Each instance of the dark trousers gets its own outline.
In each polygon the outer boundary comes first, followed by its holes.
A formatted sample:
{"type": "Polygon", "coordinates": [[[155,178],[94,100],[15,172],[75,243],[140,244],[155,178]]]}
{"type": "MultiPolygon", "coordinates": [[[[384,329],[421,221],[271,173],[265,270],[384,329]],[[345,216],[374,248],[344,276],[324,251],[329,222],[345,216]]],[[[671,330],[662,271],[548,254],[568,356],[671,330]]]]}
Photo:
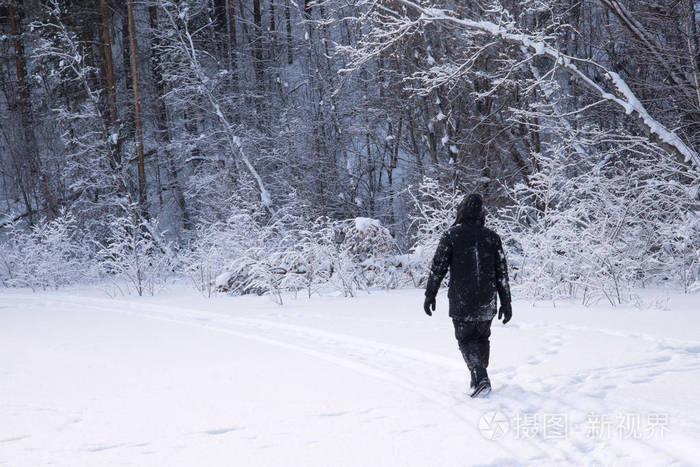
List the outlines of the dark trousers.
{"type": "Polygon", "coordinates": [[[466,321],[457,319],[453,319],[455,334],[462,355],[475,381],[479,381],[483,378],[487,377],[486,368],[488,367],[490,348],[489,338],[491,333],[491,320],[475,321],[466,321]]]}

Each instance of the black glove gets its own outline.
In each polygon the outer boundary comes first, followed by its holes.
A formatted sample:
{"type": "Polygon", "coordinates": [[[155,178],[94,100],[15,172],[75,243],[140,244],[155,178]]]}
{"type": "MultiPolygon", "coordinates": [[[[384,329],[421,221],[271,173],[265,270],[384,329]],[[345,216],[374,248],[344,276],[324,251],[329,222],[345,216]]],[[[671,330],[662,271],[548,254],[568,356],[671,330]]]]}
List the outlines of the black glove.
{"type": "Polygon", "coordinates": [[[434,310],[435,312],[436,305],[436,301],[435,297],[432,297],[426,296],[424,303],[424,309],[425,313],[429,316],[432,316],[431,307],[433,312],[434,310]]]}
{"type": "Polygon", "coordinates": [[[498,315],[498,319],[504,318],[503,319],[503,324],[505,324],[511,320],[512,316],[512,309],[510,303],[506,303],[508,304],[502,304],[499,309],[498,315]]]}

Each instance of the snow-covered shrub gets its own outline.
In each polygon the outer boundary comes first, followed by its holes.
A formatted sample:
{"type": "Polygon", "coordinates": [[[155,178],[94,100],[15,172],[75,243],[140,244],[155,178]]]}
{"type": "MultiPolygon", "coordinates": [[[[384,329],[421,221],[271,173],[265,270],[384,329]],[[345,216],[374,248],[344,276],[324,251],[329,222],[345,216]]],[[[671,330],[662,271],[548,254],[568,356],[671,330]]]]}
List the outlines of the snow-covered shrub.
{"type": "Polygon", "coordinates": [[[125,285],[127,293],[136,292],[140,297],[146,292],[152,295],[165,284],[172,271],[170,252],[164,250],[165,246],[156,238],[157,226],[156,222],[149,222],[138,218],[132,209],[121,216],[112,217],[110,224],[110,233],[105,243],[98,243],[100,265],[104,274],[112,278],[116,286],[121,290],[121,285],[125,285]]]}
{"type": "Polygon", "coordinates": [[[217,221],[198,229],[197,235],[184,259],[185,270],[199,290],[209,295],[214,291],[226,292],[236,294],[258,294],[271,293],[277,301],[281,301],[281,292],[292,287],[291,274],[299,274],[294,270],[297,260],[290,247],[296,240],[294,225],[297,217],[287,215],[285,209],[271,216],[260,203],[249,202],[237,197],[232,203],[229,216],[223,221],[217,221]]]}
{"type": "MultiPolygon", "coordinates": [[[[655,275],[657,280],[668,280],[664,273],[669,272],[668,276],[677,276],[683,288],[684,292],[688,293],[700,290],[700,212],[690,212],[682,213],[659,226],[658,235],[666,240],[658,255],[655,275]]],[[[697,195],[697,187],[695,197],[697,195]]]]}
{"type": "Polygon", "coordinates": [[[39,289],[56,288],[95,278],[96,272],[95,262],[88,245],[77,236],[76,219],[71,213],[63,212],[52,221],[42,221],[28,229],[24,229],[17,223],[6,226],[6,239],[0,246],[0,278],[6,286],[19,287],[29,287],[33,290],[39,289]]]}
{"type": "Polygon", "coordinates": [[[306,245],[305,257],[307,257],[314,272],[313,283],[318,286],[326,286],[336,290],[342,291],[345,296],[354,296],[358,288],[362,288],[365,284],[361,279],[362,274],[360,260],[354,254],[352,250],[352,243],[347,241],[348,231],[348,225],[341,221],[336,221],[323,217],[315,220],[312,225],[312,234],[311,243],[306,245]]]}
{"type": "MultiPolygon", "coordinates": [[[[601,151],[596,146],[576,141],[577,150],[591,152],[585,158],[571,153],[572,141],[554,147],[543,154],[533,154],[539,169],[526,180],[506,189],[511,203],[488,216],[486,224],[502,237],[509,265],[511,283],[516,296],[538,298],[577,297],[587,304],[603,299],[614,305],[631,300],[634,288],[661,283],[679,284],[687,291],[697,288],[700,272],[700,218],[697,212],[697,177],[676,162],[665,158],[651,146],[643,154],[619,148],[601,151]]],[[[443,188],[435,181],[425,180],[413,196],[417,208],[413,217],[415,242],[411,254],[402,256],[404,272],[421,279],[425,278],[439,239],[455,220],[456,208],[465,193],[443,188]]]]}
{"type": "Polygon", "coordinates": [[[288,271],[282,281],[288,290],[306,290],[308,296],[322,288],[328,287],[333,279],[337,283],[331,288],[343,290],[345,294],[352,294],[354,288],[342,279],[347,276],[346,270],[351,261],[345,252],[338,248],[337,238],[328,218],[319,218],[302,223],[296,230],[287,232],[288,239],[284,243],[285,247],[281,252],[281,256],[289,267],[288,271]]]}
{"type": "Polygon", "coordinates": [[[359,266],[357,270],[358,278],[363,287],[373,287],[396,288],[401,282],[396,259],[400,252],[396,243],[388,229],[382,226],[379,220],[359,217],[354,219],[336,222],[335,227],[343,237],[341,245],[345,248],[355,264],[359,266]]]}
{"type": "MultiPolygon", "coordinates": [[[[275,223],[263,223],[260,219],[256,219],[253,214],[241,212],[232,217],[237,225],[235,235],[239,237],[238,246],[235,256],[229,254],[225,273],[228,277],[224,289],[232,293],[243,294],[261,294],[270,293],[279,304],[282,300],[282,279],[287,271],[279,260],[281,247],[275,244],[275,223]]],[[[216,282],[221,284],[224,276],[219,275],[216,282]]]]}
{"type": "Polygon", "coordinates": [[[246,228],[248,224],[241,225],[238,221],[242,217],[234,215],[223,221],[218,221],[208,225],[200,224],[197,228],[196,236],[189,249],[182,253],[182,259],[185,266],[184,271],[190,278],[197,289],[208,296],[212,294],[215,288],[227,289],[229,276],[225,271],[231,257],[239,255],[244,248],[243,241],[247,242],[249,237],[239,232],[239,228],[246,228]]]}
{"type": "Polygon", "coordinates": [[[213,290],[236,294],[271,294],[277,302],[282,302],[282,292],[306,291],[308,295],[323,289],[340,290],[347,296],[353,296],[357,289],[372,287],[397,287],[401,282],[400,271],[396,264],[399,250],[389,232],[377,220],[361,218],[338,221],[324,217],[307,219],[292,208],[282,208],[271,214],[258,203],[247,203],[237,198],[228,218],[200,229],[196,239],[183,257],[187,272],[198,289],[210,294],[213,290]]]}
{"type": "Polygon", "coordinates": [[[511,190],[512,204],[500,210],[493,223],[503,238],[511,268],[511,279],[520,294],[539,298],[577,296],[585,303],[592,303],[602,298],[614,305],[630,300],[633,288],[668,280],[682,284],[687,290],[698,278],[698,241],[700,237],[697,214],[693,210],[694,200],[686,185],[678,182],[674,162],[661,159],[654,153],[629,157],[622,154],[597,154],[598,158],[576,164],[562,152],[553,151],[547,154],[536,154],[540,171],[530,178],[528,183],[517,184],[511,190]]]}
{"type": "Polygon", "coordinates": [[[20,245],[25,242],[20,240],[21,232],[17,232],[20,228],[17,222],[7,224],[5,228],[3,237],[0,238],[0,280],[5,287],[15,286],[15,282],[21,263],[20,245]]]}
{"type": "Polygon", "coordinates": [[[399,271],[395,259],[398,254],[398,249],[388,229],[384,228],[378,220],[363,217],[345,220],[334,220],[324,217],[320,217],[299,229],[296,234],[297,241],[289,242],[285,253],[295,260],[296,283],[303,284],[310,294],[314,291],[325,287],[343,292],[345,296],[354,296],[357,290],[373,287],[395,288],[400,284],[399,271]]]}

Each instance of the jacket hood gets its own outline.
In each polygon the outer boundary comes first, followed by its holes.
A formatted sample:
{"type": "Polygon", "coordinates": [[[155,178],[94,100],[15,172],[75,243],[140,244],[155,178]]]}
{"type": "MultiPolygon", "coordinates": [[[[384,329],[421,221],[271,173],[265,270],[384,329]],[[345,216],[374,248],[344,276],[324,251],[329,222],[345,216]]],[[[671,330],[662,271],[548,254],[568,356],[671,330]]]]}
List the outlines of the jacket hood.
{"type": "Polygon", "coordinates": [[[485,214],[483,206],[483,199],[481,195],[477,194],[470,194],[461,201],[457,209],[457,215],[455,225],[460,224],[470,224],[483,226],[485,222],[485,214]]]}

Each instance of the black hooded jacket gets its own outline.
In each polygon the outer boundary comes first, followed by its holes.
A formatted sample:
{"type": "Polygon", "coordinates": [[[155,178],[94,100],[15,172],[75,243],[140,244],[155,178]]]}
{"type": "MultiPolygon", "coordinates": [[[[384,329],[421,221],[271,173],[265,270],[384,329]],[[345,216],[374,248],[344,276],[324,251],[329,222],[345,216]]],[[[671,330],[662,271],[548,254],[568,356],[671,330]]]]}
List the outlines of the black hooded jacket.
{"type": "Polygon", "coordinates": [[[490,320],[496,315],[496,291],[502,304],[510,305],[511,301],[507,270],[507,264],[500,237],[494,232],[484,226],[483,199],[478,195],[471,195],[460,203],[455,224],[443,234],[433,259],[425,294],[429,298],[435,297],[443,279],[449,269],[450,273],[449,286],[449,314],[452,318],[466,320],[490,320]]]}

